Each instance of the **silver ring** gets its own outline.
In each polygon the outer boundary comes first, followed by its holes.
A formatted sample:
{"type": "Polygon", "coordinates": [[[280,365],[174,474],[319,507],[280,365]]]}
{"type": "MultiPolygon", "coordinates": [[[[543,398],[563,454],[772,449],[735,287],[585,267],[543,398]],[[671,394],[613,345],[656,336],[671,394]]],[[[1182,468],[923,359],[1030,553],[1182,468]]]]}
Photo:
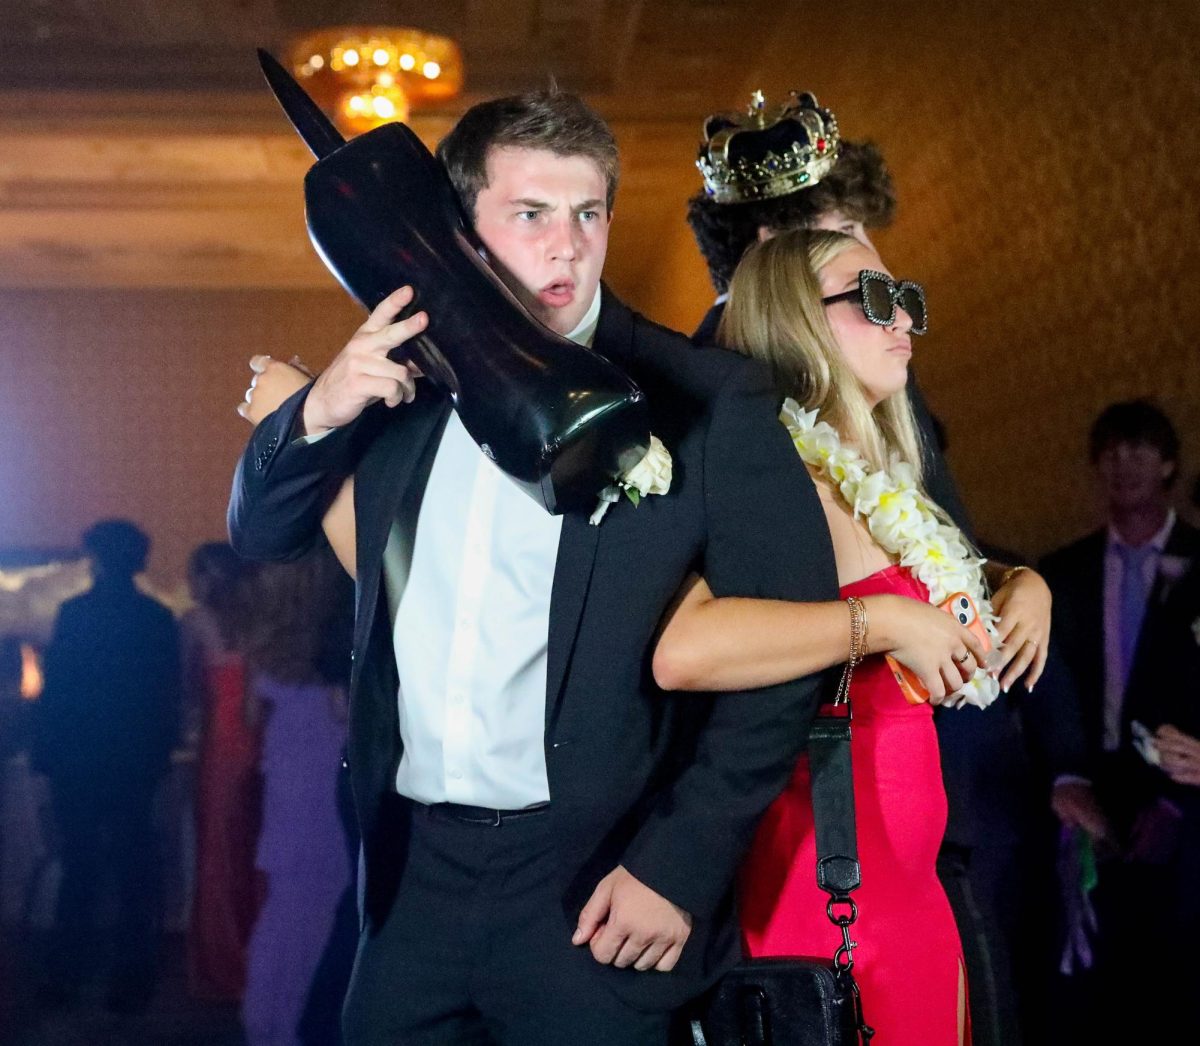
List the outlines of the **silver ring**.
{"type": "Polygon", "coordinates": [[[970,657],[970,652],[966,652],[960,657],[955,657],[954,660],[957,663],[961,665],[966,664],[970,657]]]}

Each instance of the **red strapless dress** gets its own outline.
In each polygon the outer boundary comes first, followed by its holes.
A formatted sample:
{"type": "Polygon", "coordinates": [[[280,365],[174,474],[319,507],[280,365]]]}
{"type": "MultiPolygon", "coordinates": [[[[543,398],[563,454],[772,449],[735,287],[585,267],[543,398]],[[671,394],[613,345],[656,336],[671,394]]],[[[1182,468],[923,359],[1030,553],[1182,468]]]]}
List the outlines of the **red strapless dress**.
{"type": "Polygon", "coordinates": [[[197,998],[234,1001],[242,997],[246,973],[246,950],[259,906],[262,884],[253,864],[260,823],[261,786],[258,774],[258,738],[244,718],[245,666],[241,658],[233,658],[207,669],[208,699],[197,774],[196,815],[197,847],[196,880],[187,945],[190,989],[197,998]]]}
{"type": "MultiPolygon", "coordinates": [[[[907,704],[881,655],[867,659],[854,670],[851,689],[853,717],[852,756],[862,885],[855,895],[860,914],[852,935],[856,942],[854,976],[860,985],[866,1021],[876,1029],[879,1046],[949,1046],[958,1042],[957,1015],[961,946],[952,911],[935,873],[936,856],[945,830],[947,808],[931,706],[907,704]]],[[[800,955],[833,957],[841,936],[825,915],[827,895],[815,885],[816,860],[808,758],[802,755],[788,788],[770,807],[759,828],[740,878],[743,939],[750,956],[800,955]]],[[[905,569],[893,566],[844,587],[841,596],[892,593],[924,600],[928,590],[905,569]]]]}

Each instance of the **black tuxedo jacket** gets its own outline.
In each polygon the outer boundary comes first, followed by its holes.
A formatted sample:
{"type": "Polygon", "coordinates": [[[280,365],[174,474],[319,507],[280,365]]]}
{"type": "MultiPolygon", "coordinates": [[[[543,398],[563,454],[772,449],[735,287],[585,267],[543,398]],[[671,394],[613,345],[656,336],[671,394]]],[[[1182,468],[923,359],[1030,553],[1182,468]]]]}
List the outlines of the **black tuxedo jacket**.
{"type": "MultiPolygon", "coordinates": [[[[1159,646],[1160,638],[1178,636],[1188,600],[1183,597],[1190,587],[1161,567],[1151,592],[1126,690],[1122,714],[1122,742],[1115,757],[1106,757],[1103,751],[1104,671],[1104,566],[1108,533],[1101,529],[1045,557],[1041,569],[1054,594],[1055,636],[1076,681],[1086,754],[1085,770],[1107,794],[1106,804],[1117,816],[1134,814],[1138,805],[1169,787],[1164,774],[1148,769],[1132,749],[1129,723],[1136,718],[1151,728],[1166,720],[1164,702],[1170,700],[1174,689],[1161,685],[1163,673],[1171,671],[1171,660],[1159,646]]],[[[1200,532],[1182,521],[1175,522],[1164,549],[1164,557],[1191,564],[1200,563],[1200,532]]]]}
{"type": "MultiPolygon", "coordinates": [[[[784,786],[805,740],[822,679],[810,678],[759,691],[718,695],[665,694],[654,686],[650,665],[658,622],[689,572],[700,571],[716,594],[814,601],[837,598],[837,584],[830,540],[814,487],[777,418],[778,400],[765,369],[728,352],[695,350],[684,337],[652,324],[625,307],[605,289],[594,348],[625,370],[647,394],[653,430],[674,456],[674,477],[669,494],[615,504],[597,527],[579,513],[564,517],[551,598],[547,676],[545,751],[562,886],[565,934],[600,878],[619,865],[694,916],[694,929],[676,971],[663,975],[595,966],[631,1004],[652,1008],[673,1007],[703,989],[740,954],[731,898],[734,874],[761,813],[784,786]]],[[[360,887],[368,933],[383,923],[403,860],[394,827],[382,828],[400,754],[394,653],[380,582],[383,550],[393,520],[410,535],[450,403],[423,382],[414,403],[391,410],[373,405],[355,423],[307,447],[290,442],[303,390],[257,428],[237,469],[229,513],[231,539],[240,553],[255,558],[287,558],[318,541],[321,515],[343,476],[354,472],[359,570],[348,760],[364,839],[365,878],[360,887]]]]}

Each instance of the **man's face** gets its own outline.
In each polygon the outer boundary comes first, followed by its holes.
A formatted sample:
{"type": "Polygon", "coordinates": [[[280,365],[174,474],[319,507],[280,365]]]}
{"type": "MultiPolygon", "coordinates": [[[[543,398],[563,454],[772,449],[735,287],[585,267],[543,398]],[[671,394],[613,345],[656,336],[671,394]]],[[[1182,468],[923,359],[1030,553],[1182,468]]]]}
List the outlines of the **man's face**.
{"type": "Polygon", "coordinates": [[[874,252],[875,248],[861,221],[853,220],[839,210],[832,210],[822,214],[814,224],[813,228],[828,231],[839,232],[852,237],[874,252]]]}
{"type": "Polygon", "coordinates": [[[557,333],[566,335],[579,324],[592,302],[604,265],[611,217],[606,206],[606,179],[597,162],[581,156],[560,156],[545,150],[506,148],[493,149],[487,156],[488,185],[477,196],[474,216],[476,230],[511,289],[537,318],[557,333]]]}
{"type": "Polygon", "coordinates": [[[1176,467],[1174,463],[1165,460],[1158,448],[1149,443],[1121,441],[1109,445],[1101,451],[1095,462],[1096,471],[1110,511],[1128,510],[1157,505],[1166,498],[1166,483],[1176,467]]]}

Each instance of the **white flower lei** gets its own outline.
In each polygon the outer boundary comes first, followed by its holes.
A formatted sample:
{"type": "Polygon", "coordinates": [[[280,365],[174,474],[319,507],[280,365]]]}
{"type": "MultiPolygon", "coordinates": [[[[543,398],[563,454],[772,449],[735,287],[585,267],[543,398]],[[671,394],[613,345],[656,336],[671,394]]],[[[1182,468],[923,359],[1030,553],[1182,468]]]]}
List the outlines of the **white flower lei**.
{"type": "MultiPolygon", "coordinates": [[[[929,603],[939,605],[956,592],[965,592],[973,599],[987,633],[997,642],[996,616],[990,603],[982,568],[985,561],[974,556],[958,528],[943,522],[917,484],[914,468],[895,458],[886,470],[874,470],[858,452],[844,445],[834,427],[817,419],[817,410],[805,411],[793,398],[786,399],[780,416],[801,459],[831,480],[857,518],[863,518],[873,538],[887,552],[898,557],[900,565],[909,568],[929,590],[929,603]]],[[[957,708],[969,703],[986,708],[996,697],[1000,688],[996,677],[979,668],[972,679],[943,703],[957,708]]]]}

